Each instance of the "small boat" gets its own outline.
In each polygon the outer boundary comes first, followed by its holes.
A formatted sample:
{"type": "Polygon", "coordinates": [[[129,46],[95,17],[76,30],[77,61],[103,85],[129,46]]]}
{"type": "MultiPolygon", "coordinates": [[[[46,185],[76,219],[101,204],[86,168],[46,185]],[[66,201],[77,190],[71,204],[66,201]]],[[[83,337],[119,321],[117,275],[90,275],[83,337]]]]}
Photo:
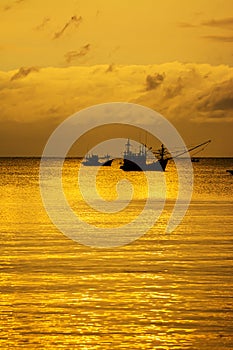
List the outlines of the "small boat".
{"type": "Polygon", "coordinates": [[[84,162],[83,160],[83,165],[88,166],[97,166],[101,165],[101,162],[99,162],[99,156],[95,154],[91,154],[91,155],[88,154],[85,158],[84,162]]]}
{"type": "Polygon", "coordinates": [[[111,166],[111,164],[112,160],[109,161],[110,157],[111,158],[108,154],[102,157],[100,157],[96,154],[88,154],[83,161],[82,164],[86,166],[102,166],[100,165],[107,166],[111,166]],[[103,162],[99,161],[101,160],[106,160],[103,162]]]}
{"type": "Polygon", "coordinates": [[[229,174],[233,175],[233,170],[226,170],[226,172],[231,173],[229,174]]]}

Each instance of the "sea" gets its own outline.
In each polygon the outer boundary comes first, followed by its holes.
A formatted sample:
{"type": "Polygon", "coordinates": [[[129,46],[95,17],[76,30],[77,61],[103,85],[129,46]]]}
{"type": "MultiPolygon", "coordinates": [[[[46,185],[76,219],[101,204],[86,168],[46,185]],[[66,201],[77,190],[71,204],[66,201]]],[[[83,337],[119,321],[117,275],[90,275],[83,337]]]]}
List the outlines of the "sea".
{"type": "MultiPolygon", "coordinates": [[[[170,161],[164,174],[167,189],[164,207],[154,225],[132,242],[114,247],[99,247],[74,240],[62,232],[51,220],[41,199],[39,175],[40,158],[0,158],[0,225],[1,245],[0,268],[0,349],[52,350],[59,349],[105,350],[110,349],[155,350],[233,350],[233,176],[225,170],[233,169],[233,158],[200,158],[199,162],[193,163],[194,183],[192,198],[185,216],[173,232],[167,233],[166,226],[177,199],[177,175],[175,165],[170,161]]],[[[121,170],[102,166],[96,178],[98,193],[107,204],[117,199],[116,181],[125,177],[134,186],[134,193],[127,208],[115,213],[102,213],[86,203],[79,191],[77,179],[81,161],[75,159],[66,159],[62,175],[63,187],[71,209],[92,227],[92,232],[80,232],[83,236],[91,234],[98,228],[122,227],[140,214],[148,196],[144,174],[139,172],[125,173],[121,170]]],[[[54,183],[53,173],[58,165],[51,158],[47,166],[51,170],[47,186],[51,189],[54,183]]],[[[160,172],[153,172],[148,175],[157,185],[160,200],[160,172]]],[[[89,179],[95,167],[87,167],[83,176],[89,179]]],[[[65,215],[62,207],[57,206],[58,214],[61,219],[65,215]]],[[[92,184],[87,181],[86,192],[92,194],[92,184]]],[[[139,223],[135,230],[143,229],[139,223]]],[[[122,196],[121,205],[127,199],[122,196]]]]}

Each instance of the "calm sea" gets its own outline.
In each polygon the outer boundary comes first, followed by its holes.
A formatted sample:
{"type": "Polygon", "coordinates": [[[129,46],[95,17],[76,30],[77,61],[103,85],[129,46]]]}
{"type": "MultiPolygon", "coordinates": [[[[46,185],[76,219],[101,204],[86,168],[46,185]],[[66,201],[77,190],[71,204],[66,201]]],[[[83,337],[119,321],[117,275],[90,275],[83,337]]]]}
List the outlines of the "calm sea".
{"type": "MultiPolygon", "coordinates": [[[[167,219],[176,199],[176,177],[174,165],[170,163],[166,171],[167,193],[167,202],[158,223],[138,240],[126,246],[115,248],[101,249],[84,246],[66,237],[51,223],[42,204],[39,187],[39,159],[21,158],[0,158],[0,225],[1,229],[0,300],[0,349],[102,349],[145,349],[170,350],[179,349],[214,350],[233,349],[233,176],[225,171],[233,168],[233,159],[201,159],[199,163],[193,163],[195,177],[193,198],[186,216],[176,230],[171,234],[164,233],[167,219]]],[[[66,162],[64,172],[64,186],[71,205],[92,223],[101,224],[100,217],[83,204],[77,190],[73,187],[77,180],[77,160],[71,159],[66,162]]],[[[99,191],[106,200],[113,199],[116,178],[121,173],[105,168],[100,174],[98,180],[99,191]]],[[[146,196],[142,174],[126,174],[136,187],[130,214],[137,213],[146,196]]],[[[51,174],[56,164],[55,160],[50,162],[51,174]]],[[[105,225],[114,224],[114,215],[105,225]]],[[[155,180],[159,173],[153,173],[155,180]]],[[[52,181],[47,185],[52,186],[52,181]]]]}

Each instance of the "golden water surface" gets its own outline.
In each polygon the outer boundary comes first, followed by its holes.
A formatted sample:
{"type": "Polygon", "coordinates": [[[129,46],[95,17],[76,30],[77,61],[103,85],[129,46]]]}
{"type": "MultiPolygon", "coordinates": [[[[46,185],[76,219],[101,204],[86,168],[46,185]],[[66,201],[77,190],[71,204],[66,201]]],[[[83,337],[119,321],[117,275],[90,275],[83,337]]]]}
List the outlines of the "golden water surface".
{"type": "MultiPolygon", "coordinates": [[[[39,188],[39,159],[24,159],[2,158],[0,172],[0,219],[1,235],[0,292],[0,349],[7,349],[149,349],[167,350],[182,349],[213,350],[233,349],[233,222],[232,211],[233,177],[225,171],[232,166],[232,160],[203,160],[194,165],[195,179],[193,198],[186,216],[173,234],[165,234],[164,229],[175,202],[177,191],[176,172],[173,164],[169,165],[166,173],[167,199],[163,212],[156,225],[138,240],[126,246],[115,248],[101,249],[84,246],[67,238],[52,224],[42,204],[39,188]]],[[[144,175],[137,173],[125,174],[118,170],[102,169],[97,175],[98,191],[107,202],[116,198],[116,183],[123,176],[133,183],[135,191],[132,202],[122,214],[106,214],[97,213],[85,204],[77,188],[78,160],[71,159],[66,161],[63,174],[64,189],[71,207],[90,223],[105,227],[125,224],[140,213],[148,195],[144,175]]],[[[153,173],[154,181],[159,181],[159,173],[153,173]]],[[[56,167],[56,161],[51,161],[50,168],[56,167]]]]}

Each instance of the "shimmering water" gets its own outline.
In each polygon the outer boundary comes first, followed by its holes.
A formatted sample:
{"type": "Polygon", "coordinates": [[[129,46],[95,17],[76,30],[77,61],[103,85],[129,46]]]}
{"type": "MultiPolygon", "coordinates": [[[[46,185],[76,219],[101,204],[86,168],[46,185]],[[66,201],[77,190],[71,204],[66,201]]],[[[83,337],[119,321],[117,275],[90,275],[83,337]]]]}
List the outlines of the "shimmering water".
{"type": "MultiPolygon", "coordinates": [[[[163,232],[176,197],[176,176],[173,164],[169,165],[166,173],[167,193],[168,201],[156,226],[134,243],[114,249],[95,249],[84,246],[71,240],[58,231],[50,221],[41,202],[38,179],[39,173],[39,159],[22,159],[2,158],[0,170],[0,196],[1,256],[0,349],[156,349],[160,350],[189,349],[196,350],[217,349],[233,349],[233,198],[233,177],[225,171],[233,168],[233,159],[204,159],[194,164],[195,182],[193,198],[186,216],[175,232],[169,235],[163,232]]],[[[67,191],[67,196],[75,211],[82,211],[81,215],[98,225],[102,219],[81,202],[79,195],[73,186],[76,182],[77,170],[77,160],[68,160],[64,170],[64,187],[67,191]]],[[[143,174],[132,174],[125,175],[135,184],[135,198],[126,216],[137,214],[146,196],[143,174]]],[[[110,174],[110,169],[104,169],[99,177],[99,189],[102,196],[108,200],[115,196],[115,177],[122,176],[117,171],[110,174]]],[[[114,224],[114,215],[104,225],[114,224]]],[[[56,164],[50,163],[51,171],[56,164]]],[[[127,219],[122,215],[122,222],[127,219]]]]}

